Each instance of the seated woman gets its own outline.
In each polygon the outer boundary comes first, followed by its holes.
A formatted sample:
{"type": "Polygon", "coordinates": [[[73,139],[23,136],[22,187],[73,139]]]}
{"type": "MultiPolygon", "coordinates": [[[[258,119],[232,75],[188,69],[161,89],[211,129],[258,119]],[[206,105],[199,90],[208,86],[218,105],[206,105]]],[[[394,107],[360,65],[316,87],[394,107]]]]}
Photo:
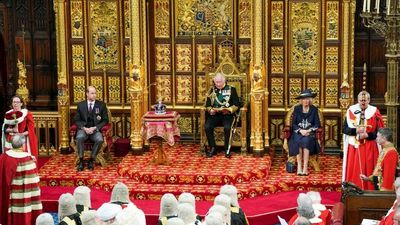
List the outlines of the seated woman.
{"type": "Polygon", "coordinates": [[[292,134],[289,141],[289,156],[296,156],[297,160],[297,174],[301,176],[308,176],[308,161],[310,155],[318,154],[320,150],[319,144],[315,135],[316,131],[320,126],[320,124],[317,107],[312,105],[312,99],[317,95],[314,93],[312,93],[310,89],[306,89],[295,99],[299,99],[300,104],[295,107],[293,112],[292,125],[292,134]]]}

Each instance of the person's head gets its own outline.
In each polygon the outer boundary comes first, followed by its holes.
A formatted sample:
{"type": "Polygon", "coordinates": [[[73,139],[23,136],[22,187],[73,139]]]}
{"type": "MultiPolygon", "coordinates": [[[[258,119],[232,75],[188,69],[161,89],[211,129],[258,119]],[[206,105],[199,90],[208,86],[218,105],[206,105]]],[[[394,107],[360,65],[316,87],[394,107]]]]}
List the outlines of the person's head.
{"type": "Polygon", "coordinates": [[[163,195],[160,202],[160,218],[168,216],[172,216],[175,215],[176,217],[178,210],[178,202],[176,198],[173,194],[169,193],[167,193],[163,195]]]}
{"type": "Polygon", "coordinates": [[[183,220],[185,224],[190,224],[195,222],[196,220],[196,215],[195,210],[191,204],[188,203],[178,204],[178,217],[182,219],[183,220]]]}
{"type": "Polygon", "coordinates": [[[309,191],[308,193],[307,191],[307,196],[309,196],[311,198],[312,202],[312,207],[316,210],[322,211],[326,210],[326,208],[325,206],[321,204],[321,199],[322,201],[320,193],[315,191],[309,191]]]}
{"type": "Polygon", "coordinates": [[[77,205],[82,205],[91,208],[91,200],[90,195],[91,189],[86,186],[80,186],[76,187],[73,194],[77,205]]]}
{"type": "Polygon", "coordinates": [[[358,95],[358,101],[359,107],[363,110],[365,110],[368,106],[370,102],[370,94],[366,91],[361,91],[358,95]]]}
{"type": "Polygon", "coordinates": [[[209,212],[206,216],[204,222],[207,225],[226,225],[225,221],[224,223],[223,215],[217,212],[209,212]]]}
{"type": "Polygon", "coordinates": [[[225,76],[221,73],[217,73],[214,78],[214,83],[217,89],[221,89],[225,87],[226,81],[226,80],[225,76]]]}
{"type": "Polygon", "coordinates": [[[116,216],[122,211],[122,207],[120,205],[111,203],[103,203],[98,209],[96,212],[96,216],[105,224],[114,224],[115,222],[116,216]]]}
{"type": "Polygon", "coordinates": [[[11,98],[11,108],[16,111],[17,111],[21,110],[24,105],[24,103],[22,97],[18,95],[16,95],[11,98]]]}
{"type": "Polygon", "coordinates": [[[224,194],[219,194],[219,195],[215,197],[214,202],[215,207],[216,205],[223,206],[226,210],[227,214],[226,219],[228,223],[230,221],[231,207],[231,198],[228,196],[224,194]]]}
{"type": "Polygon", "coordinates": [[[114,187],[111,194],[111,202],[117,202],[127,204],[131,202],[129,196],[129,190],[127,186],[123,183],[122,182],[118,182],[114,187]]]}
{"type": "Polygon", "coordinates": [[[177,217],[175,217],[168,219],[167,222],[168,225],[185,225],[185,223],[182,219],[177,217]]]}
{"type": "Polygon", "coordinates": [[[392,142],[393,138],[393,133],[391,129],[386,127],[384,128],[380,128],[377,133],[377,137],[376,140],[378,144],[383,145],[384,145],[389,142],[392,142]]]}
{"type": "Polygon", "coordinates": [[[12,141],[11,144],[13,149],[18,149],[22,147],[25,143],[26,142],[25,137],[24,135],[17,134],[12,137],[12,141]]]}
{"type": "Polygon", "coordinates": [[[221,187],[219,194],[224,194],[230,197],[231,201],[231,205],[237,207],[239,207],[237,192],[237,188],[235,186],[231,185],[225,185],[221,187]]]}
{"type": "Polygon", "coordinates": [[[116,224],[125,225],[129,225],[140,224],[139,219],[137,216],[137,208],[131,203],[130,203],[119,213],[116,216],[116,224]]]}
{"type": "Polygon", "coordinates": [[[87,210],[82,212],[81,219],[82,225],[98,225],[98,223],[96,219],[96,211],[94,210],[87,210]]]}
{"type": "Polygon", "coordinates": [[[303,217],[299,216],[301,217],[298,217],[294,223],[294,225],[310,225],[312,224],[307,218],[303,217]]]}
{"type": "Polygon", "coordinates": [[[192,194],[187,192],[183,192],[178,198],[178,202],[179,204],[188,203],[196,210],[195,201],[195,196],[192,194]]]}
{"type": "Polygon", "coordinates": [[[302,91],[299,96],[296,97],[296,99],[299,99],[300,104],[304,106],[310,106],[312,104],[312,100],[316,95],[316,93],[313,93],[311,89],[306,89],[302,91]]]}
{"type": "Polygon", "coordinates": [[[86,90],[86,92],[87,100],[91,101],[95,101],[96,99],[96,88],[93,86],[88,86],[86,90]]]}
{"type": "Polygon", "coordinates": [[[230,219],[230,210],[228,211],[224,206],[218,205],[213,205],[208,211],[207,215],[217,214],[216,215],[217,217],[222,219],[221,220],[225,223],[223,224],[227,224],[230,219]]]}
{"type": "Polygon", "coordinates": [[[54,220],[52,216],[50,215],[52,214],[47,213],[44,213],[40,214],[36,219],[36,223],[34,224],[39,225],[54,225],[54,220]]]}
{"type": "Polygon", "coordinates": [[[59,199],[59,204],[58,211],[59,221],[61,221],[64,217],[72,215],[77,213],[76,204],[76,203],[75,199],[72,194],[68,193],[64,193],[66,194],[62,194],[59,199]]]}
{"type": "Polygon", "coordinates": [[[315,216],[313,207],[312,206],[312,201],[310,197],[303,193],[300,193],[297,199],[298,206],[297,209],[297,213],[301,216],[306,218],[309,219],[313,218],[315,216]]]}

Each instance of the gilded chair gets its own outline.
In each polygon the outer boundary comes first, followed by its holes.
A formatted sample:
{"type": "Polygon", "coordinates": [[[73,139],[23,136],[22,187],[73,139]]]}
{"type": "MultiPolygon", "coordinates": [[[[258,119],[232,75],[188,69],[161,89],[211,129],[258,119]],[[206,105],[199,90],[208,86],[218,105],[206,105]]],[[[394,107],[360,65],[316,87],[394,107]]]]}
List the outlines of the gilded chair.
{"type": "MultiPolygon", "coordinates": [[[[289,156],[289,151],[288,142],[290,138],[292,131],[292,124],[293,114],[294,108],[299,104],[296,104],[290,108],[285,117],[284,123],[284,127],[282,131],[282,137],[284,141],[283,146],[284,151],[285,149],[285,154],[287,154],[288,160],[289,163],[295,164],[297,163],[296,156],[289,156]]],[[[319,153],[323,153],[324,147],[324,142],[323,121],[324,123],[323,115],[320,109],[318,109],[318,114],[321,126],[321,128],[317,129],[316,133],[316,137],[320,146],[321,152],[319,153]]],[[[309,159],[309,162],[316,172],[320,171],[320,168],[319,161],[317,153],[316,155],[311,155],[309,159]]]]}
{"type": "MultiPolygon", "coordinates": [[[[104,141],[102,145],[101,145],[95,160],[95,162],[102,165],[102,166],[106,165],[109,158],[110,153],[112,144],[112,126],[111,119],[112,121],[112,116],[111,112],[107,106],[108,112],[108,114],[109,122],[101,128],[100,133],[101,131],[104,141]]],[[[76,124],[74,124],[69,128],[70,138],[70,147],[72,148],[76,155],[76,165],[79,161],[79,158],[76,140],[75,138],[77,133],[77,128],[78,128],[76,124]]],[[[84,158],[86,158],[90,156],[90,152],[93,146],[93,142],[89,139],[84,143],[85,149],[84,154],[84,158]]]]}
{"type": "MultiPolygon", "coordinates": [[[[225,54],[225,55],[221,62],[215,71],[206,74],[206,85],[207,91],[211,89],[213,85],[213,79],[216,73],[221,73],[225,76],[227,84],[228,84],[236,88],[241,104],[241,106],[235,114],[237,120],[238,120],[237,124],[233,130],[232,128],[232,136],[231,147],[240,147],[242,153],[247,151],[247,122],[248,100],[248,83],[247,74],[240,72],[238,68],[232,59],[229,54],[225,54]]],[[[205,103],[200,109],[200,144],[201,150],[203,153],[208,143],[205,133],[206,108],[205,109],[205,103]]],[[[224,130],[222,126],[214,128],[214,134],[217,147],[218,146],[224,146],[224,130]]]]}

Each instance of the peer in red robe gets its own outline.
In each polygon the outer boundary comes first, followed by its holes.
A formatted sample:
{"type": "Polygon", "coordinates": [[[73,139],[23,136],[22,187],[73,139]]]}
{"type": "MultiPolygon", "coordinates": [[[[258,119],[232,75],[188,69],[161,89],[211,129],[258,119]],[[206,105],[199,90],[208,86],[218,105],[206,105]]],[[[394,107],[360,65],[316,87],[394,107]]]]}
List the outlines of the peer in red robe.
{"type": "Polygon", "coordinates": [[[0,192],[0,224],[5,225],[35,225],[36,217],[42,213],[42,205],[40,199],[39,178],[35,162],[30,154],[22,150],[22,149],[11,149],[0,155],[0,181],[1,185],[0,192]]]}
{"type": "Polygon", "coordinates": [[[35,132],[35,125],[33,117],[31,112],[26,109],[21,109],[21,106],[15,104],[22,104],[20,97],[13,97],[13,109],[6,112],[3,125],[2,132],[2,149],[4,153],[11,148],[11,140],[14,135],[18,133],[22,134],[28,138],[24,147],[25,151],[29,153],[34,157],[37,162],[38,156],[38,149],[37,138],[35,132]]]}
{"type": "Polygon", "coordinates": [[[343,164],[343,175],[342,180],[356,184],[359,187],[365,190],[374,190],[374,185],[370,182],[361,180],[360,174],[372,174],[378,158],[379,152],[377,143],[375,141],[378,129],[384,126],[382,117],[379,111],[376,107],[369,105],[370,97],[368,92],[362,91],[358,96],[358,104],[353,105],[347,110],[343,128],[343,151],[344,155],[343,164]]]}

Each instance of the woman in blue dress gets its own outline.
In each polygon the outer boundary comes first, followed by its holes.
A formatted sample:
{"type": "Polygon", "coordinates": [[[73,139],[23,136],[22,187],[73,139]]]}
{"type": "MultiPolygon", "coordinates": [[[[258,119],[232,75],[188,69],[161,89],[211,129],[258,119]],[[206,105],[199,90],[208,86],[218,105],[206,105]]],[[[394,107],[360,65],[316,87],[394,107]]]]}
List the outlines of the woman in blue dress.
{"type": "Polygon", "coordinates": [[[292,116],[292,134],[289,141],[289,156],[296,156],[297,160],[297,174],[301,176],[308,176],[308,166],[309,156],[316,154],[320,151],[320,147],[318,141],[316,137],[316,131],[321,125],[318,114],[318,108],[312,105],[312,99],[317,95],[309,89],[304,89],[301,93],[296,99],[299,99],[300,103],[299,105],[295,106],[292,116]]]}

